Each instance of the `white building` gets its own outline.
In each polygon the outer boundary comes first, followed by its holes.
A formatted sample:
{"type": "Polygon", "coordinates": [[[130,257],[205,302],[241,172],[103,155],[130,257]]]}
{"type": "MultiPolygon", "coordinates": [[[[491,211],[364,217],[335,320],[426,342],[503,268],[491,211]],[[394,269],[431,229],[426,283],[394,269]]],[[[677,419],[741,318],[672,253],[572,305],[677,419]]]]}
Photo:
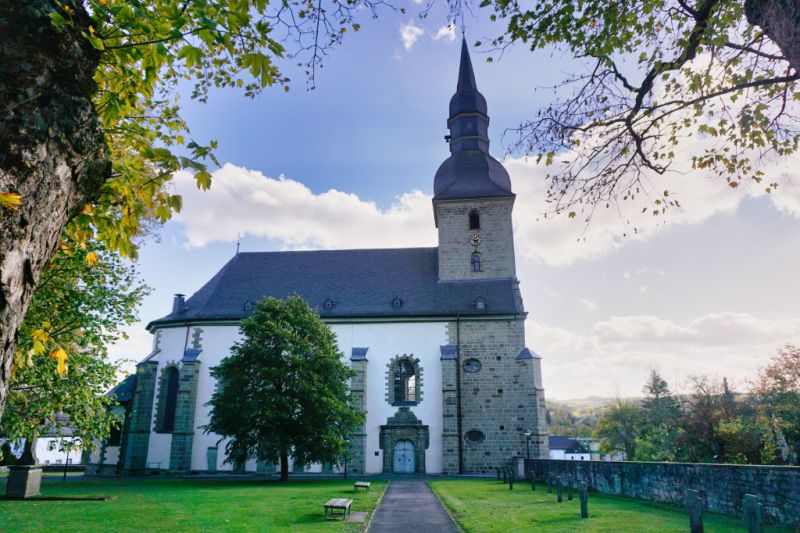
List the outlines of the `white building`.
{"type": "Polygon", "coordinates": [[[574,460],[585,461],[592,460],[592,456],[588,447],[578,440],[574,438],[566,436],[549,436],[549,458],[559,460],[574,460]]]}

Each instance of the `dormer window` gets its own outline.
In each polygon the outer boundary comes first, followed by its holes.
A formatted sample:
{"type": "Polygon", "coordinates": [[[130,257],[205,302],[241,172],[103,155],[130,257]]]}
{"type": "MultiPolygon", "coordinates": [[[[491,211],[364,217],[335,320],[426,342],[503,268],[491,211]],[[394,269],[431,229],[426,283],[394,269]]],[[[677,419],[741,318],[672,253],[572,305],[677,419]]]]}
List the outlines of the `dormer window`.
{"type": "Polygon", "coordinates": [[[476,230],[480,229],[480,217],[478,211],[473,211],[469,213],[469,230],[476,230]]]}
{"type": "Polygon", "coordinates": [[[399,297],[395,297],[392,301],[391,304],[394,309],[398,309],[402,306],[403,302],[399,297]]]}
{"type": "Polygon", "coordinates": [[[476,298],[476,299],[474,303],[476,311],[477,311],[481,312],[486,310],[486,302],[484,298],[480,297],[476,298]]]}
{"type": "Polygon", "coordinates": [[[471,260],[472,270],[474,272],[480,272],[481,270],[481,259],[480,254],[476,253],[475,252],[472,256],[471,260]]]}
{"type": "Polygon", "coordinates": [[[331,299],[329,298],[324,301],[323,306],[326,310],[330,310],[334,308],[335,304],[335,302],[331,299]]]}

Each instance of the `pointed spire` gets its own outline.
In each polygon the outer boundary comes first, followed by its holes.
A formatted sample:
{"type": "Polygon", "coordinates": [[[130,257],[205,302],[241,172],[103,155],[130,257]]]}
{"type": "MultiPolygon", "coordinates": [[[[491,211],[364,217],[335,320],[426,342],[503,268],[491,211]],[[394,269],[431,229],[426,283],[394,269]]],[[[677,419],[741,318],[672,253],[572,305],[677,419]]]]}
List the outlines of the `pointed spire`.
{"type": "Polygon", "coordinates": [[[477,85],[465,36],[462,39],[461,57],[460,61],[459,74],[457,86],[457,91],[470,90],[477,92],[477,85]]]}
{"type": "Polygon", "coordinates": [[[478,90],[475,76],[470,56],[466,38],[462,36],[462,42],[460,62],[458,79],[456,91],[450,102],[450,119],[461,113],[479,113],[486,116],[488,112],[485,98],[478,90]]]}

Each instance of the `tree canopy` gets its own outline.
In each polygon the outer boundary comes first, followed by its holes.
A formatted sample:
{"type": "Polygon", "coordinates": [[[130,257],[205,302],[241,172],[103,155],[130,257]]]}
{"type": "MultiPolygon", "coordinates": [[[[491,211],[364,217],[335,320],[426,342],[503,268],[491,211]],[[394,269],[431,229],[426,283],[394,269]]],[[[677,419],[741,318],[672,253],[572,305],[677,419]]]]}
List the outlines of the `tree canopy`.
{"type": "Polygon", "coordinates": [[[38,287],[22,327],[18,354],[13,367],[8,405],[0,421],[0,433],[16,441],[23,439],[31,441],[45,431],[60,432],[63,428],[57,423],[56,416],[66,415],[74,436],[85,444],[107,437],[112,423],[116,423],[108,408],[114,401],[103,394],[116,382],[118,366],[108,360],[108,346],[124,336],[123,328],[137,320],[136,309],[141,299],[149,290],[138,278],[135,267],[122,261],[117,254],[110,252],[98,243],[78,245],[66,239],[51,261],[38,287]]]}
{"type": "Polygon", "coordinates": [[[353,372],[341,361],[342,355],[338,350],[335,335],[301,297],[292,296],[283,301],[268,297],[259,301],[252,316],[242,321],[240,328],[242,339],[233,346],[230,355],[210,372],[219,384],[209,403],[211,410],[210,421],[204,430],[221,435],[226,441],[225,448],[228,460],[242,463],[249,458],[280,464],[282,481],[288,478],[288,457],[293,456],[295,462],[301,464],[320,462],[340,464],[348,455],[350,434],[364,420],[364,414],[353,405],[348,384],[353,372]]]}
{"type": "Polygon", "coordinates": [[[347,33],[360,30],[355,18],[358,11],[375,16],[383,0],[327,0],[311,3],[299,0],[272,3],[264,0],[33,0],[0,3],[0,95],[4,107],[0,119],[0,414],[4,408],[9,377],[22,322],[40,276],[57,247],[62,233],[77,243],[101,242],[111,251],[135,258],[137,241],[149,222],[163,223],[181,208],[181,199],[169,185],[174,173],[182,168],[193,172],[199,188],[208,189],[211,177],[207,164],[215,164],[215,140],[194,140],[181,114],[180,84],[193,86],[191,97],[204,102],[212,88],[237,88],[250,97],[275,84],[288,88],[289,81],[277,63],[288,60],[303,67],[312,83],[323,58],[347,33]]]}
{"type": "Polygon", "coordinates": [[[698,177],[723,176],[731,187],[759,182],[768,193],[778,185],[774,176],[765,176],[761,169],[764,159],[786,157],[797,152],[800,137],[800,85],[800,4],[795,0],[637,0],[622,3],[603,0],[544,0],[531,3],[514,0],[482,0],[481,5],[493,11],[492,18],[505,24],[507,29],[487,46],[498,52],[518,42],[536,51],[549,46],[574,57],[582,66],[557,87],[556,100],[519,126],[516,149],[551,164],[557,160],[563,162],[550,176],[549,200],[555,211],[588,218],[597,207],[616,207],[619,200],[638,200],[642,209],[657,215],[681,203],[669,190],[652,188],[650,178],[673,169],[684,171],[676,160],[686,158],[698,177]]]}

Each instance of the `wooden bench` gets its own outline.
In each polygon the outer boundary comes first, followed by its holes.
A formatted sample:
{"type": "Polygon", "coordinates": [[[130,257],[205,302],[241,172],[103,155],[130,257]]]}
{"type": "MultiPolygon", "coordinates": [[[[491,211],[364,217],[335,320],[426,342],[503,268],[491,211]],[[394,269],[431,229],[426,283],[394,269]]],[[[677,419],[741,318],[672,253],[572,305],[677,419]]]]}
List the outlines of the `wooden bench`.
{"type": "Polygon", "coordinates": [[[352,503],[352,499],[338,498],[333,498],[324,504],[325,514],[325,519],[328,520],[328,515],[335,516],[339,511],[343,518],[344,519],[349,514],[352,503]]]}
{"type": "Polygon", "coordinates": [[[354,483],[354,492],[357,492],[359,488],[363,488],[367,492],[371,491],[370,490],[371,482],[360,481],[354,483]]]}

